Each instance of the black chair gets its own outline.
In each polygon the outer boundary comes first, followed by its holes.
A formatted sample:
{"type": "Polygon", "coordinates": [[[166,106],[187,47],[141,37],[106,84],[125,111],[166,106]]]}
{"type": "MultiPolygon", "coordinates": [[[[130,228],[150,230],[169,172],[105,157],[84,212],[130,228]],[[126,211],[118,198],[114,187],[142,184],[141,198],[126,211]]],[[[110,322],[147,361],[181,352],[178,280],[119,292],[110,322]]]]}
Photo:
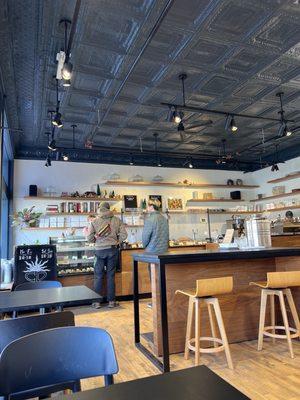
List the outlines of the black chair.
{"type": "Polygon", "coordinates": [[[12,342],[7,346],[0,355],[0,395],[7,399],[14,398],[25,399],[49,394],[49,387],[73,381],[73,392],[80,391],[80,379],[98,376],[104,376],[106,386],[113,384],[113,375],[119,371],[112,340],[107,331],[98,328],[82,327],[63,327],[42,331],[23,337],[12,342]]]}
{"type": "Polygon", "coordinates": [[[30,316],[26,317],[22,317],[15,319],[6,319],[0,321],[0,354],[7,345],[13,341],[33,333],[49,329],[68,326],[75,326],[74,314],[70,311],[64,311],[66,312],[49,313],[49,314],[30,316]]]}
{"type": "MultiPolygon", "coordinates": [[[[13,289],[14,291],[31,290],[40,289],[57,288],[61,288],[62,284],[58,281],[52,281],[48,280],[50,281],[41,281],[29,282],[25,282],[17,286],[13,289]]],[[[18,312],[14,311],[12,317],[15,318],[18,316],[18,312]]],[[[45,312],[45,308],[40,308],[40,314],[44,314],[45,312]]],[[[63,311],[62,307],[58,307],[58,311],[63,311]]]]}
{"type": "MultiPolygon", "coordinates": [[[[50,313],[43,315],[38,315],[13,319],[8,319],[0,321],[0,354],[7,345],[13,341],[30,334],[44,330],[67,326],[75,326],[74,314],[70,311],[65,312],[50,313]]],[[[72,389],[74,385],[74,382],[69,382],[63,385],[57,385],[49,388],[47,394],[45,389],[43,392],[48,397],[52,393],[68,389],[72,389]]]]}

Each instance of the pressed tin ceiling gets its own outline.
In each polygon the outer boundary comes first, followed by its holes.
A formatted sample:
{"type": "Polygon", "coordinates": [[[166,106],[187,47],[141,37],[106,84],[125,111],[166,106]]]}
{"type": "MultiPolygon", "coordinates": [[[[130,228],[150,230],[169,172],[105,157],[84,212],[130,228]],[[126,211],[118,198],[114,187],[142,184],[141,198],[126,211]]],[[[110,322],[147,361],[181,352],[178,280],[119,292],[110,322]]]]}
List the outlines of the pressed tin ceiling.
{"type": "MultiPolygon", "coordinates": [[[[186,128],[210,119],[214,124],[186,131],[182,140],[175,125],[166,120],[168,110],[160,102],[181,103],[181,85],[177,75],[186,73],[186,105],[232,112],[278,118],[279,100],[276,96],[277,91],[284,91],[283,101],[286,117],[295,121],[292,126],[300,125],[300,8],[297,1],[263,0],[179,0],[175,1],[133,0],[82,0],[78,21],[71,53],[71,61],[74,67],[71,88],[59,88],[63,128],[56,131],[58,146],[71,149],[72,145],[72,124],[78,125],[75,134],[76,150],[71,150],[72,161],[127,163],[132,153],[137,163],[144,165],[153,163],[154,133],[158,133],[158,148],[165,166],[179,166],[187,156],[192,156],[196,167],[225,168],[214,161],[221,147],[222,139],[226,139],[226,152],[233,155],[233,160],[224,167],[245,170],[260,168],[259,159],[273,161],[277,142],[280,161],[300,155],[299,131],[287,138],[268,142],[270,138],[277,135],[278,123],[269,121],[235,117],[239,129],[237,133],[225,132],[225,116],[185,111],[184,124],[186,128]],[[157,28],[141,57],[136,60],[155,25],[157,28]],[[94,149],[85,149],[87,140],[92,141],[94,149]],[[164,19],[160,16],[168,3],[169,7],[164,19]],[[266,144],[248,148],[261,142],[263,135],[266,144]]],[[[64,32],[58,21],[63,18],[72,19],[76,0],[0,0],[0,63],[10,126],[24,130],[21,134],[14,133],[17,158],[45,158],[47,153],[47,138],[45,134],[50,128],[48,110],[55,108],[56,97],[55,93],[56,53],[63,48],[64,32]]]]}

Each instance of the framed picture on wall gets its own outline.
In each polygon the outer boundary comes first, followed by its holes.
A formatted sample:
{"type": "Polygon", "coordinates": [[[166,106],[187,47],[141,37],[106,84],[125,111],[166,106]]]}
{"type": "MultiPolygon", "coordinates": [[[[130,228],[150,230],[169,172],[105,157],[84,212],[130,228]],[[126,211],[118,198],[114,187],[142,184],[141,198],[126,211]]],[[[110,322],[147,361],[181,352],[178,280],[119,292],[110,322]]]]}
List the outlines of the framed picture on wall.
{"type": "Polygon", "coordinates": [[[137,209],[138,208],[137,201],[137,196],[135,195],[124,195],[124,205],[125,211],[132,211],[137,209]]]}
{"type": "Polygon", "coordinates": [[[162,196],[160,195],[149,195],[149,200],[155,200],[159,201],[160,205],[159,210],[162,211],[162,196]]]}
{"type": "Polygon", "coordinates": [[[167,200],[167,206],[168,210],[170,210],[174,211],[179,210],[177,211],[183,210],[183,202],[182,198],[177,198],[169,197],[167,200]]]}

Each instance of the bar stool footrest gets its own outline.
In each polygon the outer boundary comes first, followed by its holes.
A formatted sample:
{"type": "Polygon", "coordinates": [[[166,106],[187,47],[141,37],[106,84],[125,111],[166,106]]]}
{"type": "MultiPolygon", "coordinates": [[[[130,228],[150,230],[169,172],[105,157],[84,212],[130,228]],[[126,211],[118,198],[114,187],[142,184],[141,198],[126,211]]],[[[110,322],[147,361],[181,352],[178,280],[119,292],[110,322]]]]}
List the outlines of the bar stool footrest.
{"type": "MultiPolygon", "coordinates": [[[[199,339],[200,343],[202,341],[209,341],[221,344],[221,346],[209,348],[199,348],[199,352],[202,353],[215,353],[220,352],[225,350],[223,343],[223,342],[221,339],[212,337],[200,337],[199,339]]],[[[188,346],[189,350],[196,352],[195,344],[194,346],[192,343],[195,343],[195,338],[193,338],[189,340],[188,346]]]]}
{"type": "MultiPolygon", "coordinates": [[[[264,328],[263,335],[269,337],[281,339],[287,339],[287,336],[284,334],[279,334],[268,332],[270,330],[284,330],[285,332],[285,327],[283,326],[267,326],[265,327],[264,328]]],[[[300,333],[295,328],[289,327],[289,331],[291,332],[290,336],[291,338],[295,338],[300,337],[300,333]],[[295,333],[292,333],[293,332],[295,333]]]]}

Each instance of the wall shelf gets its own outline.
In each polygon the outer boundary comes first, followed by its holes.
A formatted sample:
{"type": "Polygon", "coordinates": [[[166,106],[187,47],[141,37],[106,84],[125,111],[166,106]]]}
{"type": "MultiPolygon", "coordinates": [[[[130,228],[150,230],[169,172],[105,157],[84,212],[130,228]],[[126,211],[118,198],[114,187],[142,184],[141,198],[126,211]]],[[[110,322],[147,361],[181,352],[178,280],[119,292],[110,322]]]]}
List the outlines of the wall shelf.
{"type": "Polygon", "coordinates": [[[227,214],[231,215],[248,214],[248,215],[255,214],[260,214],[264,212],[265,211],[231,211],[227,210],[227,211],[222,212],[214,211],[210,211],[209,214],[212,215],[218,215],[223,214],[227,215],[227,214]]]}
{"type": "Polygon", "coordinates": [[[59,230],[76,229],[82,229],[85,227],[25,227],[20,229],[25,230],[29,230],[27,231],[36,230],[59,230]]]}
{"type": "Polygon", "coordinates": [[[298,173],[292,174],[284,176],[284,177],[271,180],[267,181],[267,183],[277,183],[286,181],[294,179],[300,178],[300,172],[298,173]]]}
{"type": "Polygon", "coordinates": [[[107,180],[104,184],[108,186],[152,186],[169,187],[192,188],[220,188],[231,189],[235,188],[244,189],[250,189],[259,188],[259,185],[238,185],[216,184],[201,183],[197,184],[190,184],[166,182],[157,182],[145,181],[141,182],[119,181],[111,181],[107,180]]]}
{"type": "Polygon", "coordinates": [[[288,197],[300,195],[300,190],[293,192],[285,193],[277,195],[269,196],[265,197],[261,199],[253,199],[249,201],[251,202],[262,202],[268,200],[283,198],[288,197]]]}
{"type": "Polygon", "coordinates": [[[186,201],[189,203],[191,202],[196,203],[203,203],[220,202],[239,202],[246,201],[241,199],[236,200],[230,199],[211,199],[207,200],[201,199],[190,199],[186,201]]]}
{"type": "Polygon", "coordinates": [[[25,196],[24,199],[29,200],[44,200],[63,201],[74,201],[78,202],[91,201],[102,201],[114,203],[112,202],[118,202],[122,200],[121,198],[110,198],[90,197],[76,197],[60,196],[56,197],[52,196],[25,196]]]}
{"type": "Polygon", "coordinates": [[[263,211],[265,212],[269,212],[286,211],[296,209],[300,209],[300,205],[298,206],[293,206],[287,207],[289,206],[275,208],[266,210],[263,211]]]}

